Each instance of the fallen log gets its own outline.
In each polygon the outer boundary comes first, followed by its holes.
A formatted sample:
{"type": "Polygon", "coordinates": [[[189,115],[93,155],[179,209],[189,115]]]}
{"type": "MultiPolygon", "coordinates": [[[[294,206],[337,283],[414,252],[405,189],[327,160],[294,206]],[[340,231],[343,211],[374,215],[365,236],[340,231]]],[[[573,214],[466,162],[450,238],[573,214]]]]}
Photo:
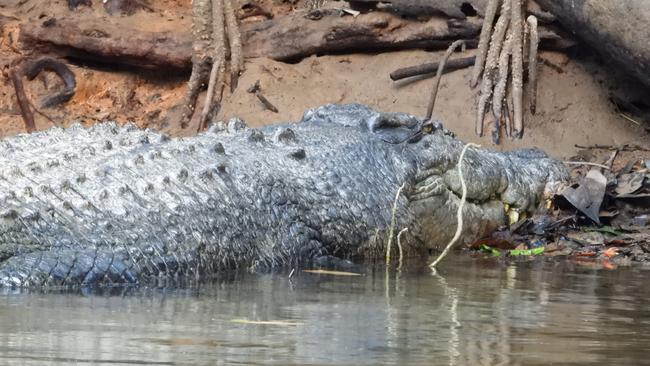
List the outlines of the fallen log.
{"type": "Polygon", "coordinates": [[[66,19],[50,19],[43,22],[25,23],[21,25],[19,40],[25,50],[33,50],[39,52],[112,64],[113,63],[147,68],[170,67],[176,69],[191,69],[191,37],[189,32],[149,32],[130,29],[104,19],[86,18],[81,17],[66,19]]]}
{"type": "MultiPolygon", "coordinates": [[[[242,24],[241,29],[245,57],[266,57],[280,61],[294,61],[316,54],[406,49],[445,49],[453,40],[460,39],[470,40],[467,46],[476,46],[475,40],[480,30],[480,20],[476,18],[452,19],[439,16],[423,21],[402,18],[389,13],[373,12],[353,17],[349,16],[329,15],[315,21],[306,18],[297,12],[289,15],[251,24],[242,24]]],[[[62,56],[141,67],[166,68],[187,70],[191,68],[191,38],[189,32],[164,32],[158,33],[134,30],[104,19],[85,19],[73,18],[39,23],[26,23],[21,26],[20,39],[23,48],[62,56]]],[[[540,35],[545,45],[555,49],[564,48],[572,44],[553,31],[541,31],[540,35]]]]}
{"type": "Polygon", "coordinates": [[[427,0],[351,0],[350,3],[353,8],[378,8],[396,13],[402,15],[409,16],[438,15],[442,14],[448,17],[464,19],[468,16],[483,15],[487,0],[437,0],[435,1],[427,0]]]}
{"type": "Polygon", "coordinates": [[[476,19],[460,20],[441,17],[433,17],[425,21],[408,20],[392,14],[380,12],[372,12],[355,17],[347,16],[328,16],[314,22],[296,13],[280,18],[255,24],[248,28],[243,27],[242,32],[247,57],[268,57],[279,61],[295,60],[315,54],[319,54],[417,48],[446,48],[454,39],[474,39],[480,31],[480,23],[476,19]]]}
{"type": "Polygon", "coordinates": [[[650,86],[650,2],[646,0],[620,1],[604,0],[576,0],[572,1],[558,0],[537,0],[540,5],[554,14],[561,23],[569,30],[587,42],[608,60],[612,60],[630,72],[646,85],[650,86]]]}

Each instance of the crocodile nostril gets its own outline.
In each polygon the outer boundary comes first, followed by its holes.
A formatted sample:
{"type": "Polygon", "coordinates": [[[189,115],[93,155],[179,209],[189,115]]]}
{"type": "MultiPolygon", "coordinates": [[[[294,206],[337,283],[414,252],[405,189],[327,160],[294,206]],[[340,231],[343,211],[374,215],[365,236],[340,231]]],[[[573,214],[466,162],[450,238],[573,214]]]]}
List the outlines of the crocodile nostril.
{"type": "Polygon", "coordinates": [[[466,2],[464,2],[463,4],[462,2],[460,9],[462,13],[466,16],[475,16],[477,15],[477,11],[476,10],[470,3],[466,2]]]}

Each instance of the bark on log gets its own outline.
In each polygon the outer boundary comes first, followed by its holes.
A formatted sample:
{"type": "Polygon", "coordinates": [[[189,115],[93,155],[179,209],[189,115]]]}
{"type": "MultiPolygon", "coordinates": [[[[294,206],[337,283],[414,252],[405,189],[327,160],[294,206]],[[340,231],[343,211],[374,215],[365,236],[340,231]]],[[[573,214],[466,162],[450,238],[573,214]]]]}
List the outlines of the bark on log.
{"type": "Polygon", "coordinates": [[[438,15],[442,14],[449,17],[461,19],[465,19],[466,17],[478,14],[483,15],[488,0],[435,0],[437,1],[426,0],[351,0],[350,3],[353,8],[381,7],[382,10],[388,10],[403,15],[409,16],[438,15]]]}
{"type": "Polygon", "coordinates": [[[26,50],[35,50],[46,53],[51,53],[66,57],[74,57],[108,63],[114,63],[142,67],[170,67],[178,69],[191,69],[191,36],[189,32],[182,32],[178,33],[135,31],[103,19],[76,18],[74,19],[60,19],[41,22],[25,23],[21,25],[19,40],[26,50]]]}
{"type": "Polygon", "coordinates": [[[364,13],[355,18],[350,16],[328,16],[314,22],[296,13],[280,18],[255,24],[251,27],[243,30],[245,54],[249,57],[267,57],[277,60],[295,60],[315,54],[323,54],[350,51],[354,52],[378,50],[389,50],[413,48],[447,48],[452,41],[458,39],[474,39],[480,31],[480,23],[477,19],[464,21],[439,17],[434,17],[425,21],[408,20],[388,13],[378,12],[364,13]]]}
{"type": "Polygon", "coordinates": [[[626,69],[645,84],[650,86],[650,0],[630,0],[626,1],[604,0],[538,0],[539,5],[552,12],[565,27],[587,42],[609,60],[612,60],[626,69]]]}
{"type": "MultiPolygon", "coordinates": [[[[405,19],[389,13],[373,12],[354,17],[334,15],[326,16],[316,21],[308,19],[298,12],[289,15],[252,24],[246,24],[241,27],[244,56],[249,57],[266,57],[281,61],[293,61],[316,54],[421,48],[431,49],[446,48],[455,39],[475,40],[480,30],[480,20],[476,18],[463,20],[447,18],[440,16],[423,21],[405,19]]],[[[143,67],[170,68],[186,70],[191,68],[191,38],[189,32],[157,33],[133,30],[102,19],[61,19],[44,23],[28,23],[21,26],[20,39],[26,51],[34,49],[66,57],[71,57],[143,67]]],[[[566,40],[551,31],[540,31],[541,41],[552,48],[562,48],[567,45],[566,40]]],[[[470,41],[467,46],[475,46],[476,41],[470,41]]]]}

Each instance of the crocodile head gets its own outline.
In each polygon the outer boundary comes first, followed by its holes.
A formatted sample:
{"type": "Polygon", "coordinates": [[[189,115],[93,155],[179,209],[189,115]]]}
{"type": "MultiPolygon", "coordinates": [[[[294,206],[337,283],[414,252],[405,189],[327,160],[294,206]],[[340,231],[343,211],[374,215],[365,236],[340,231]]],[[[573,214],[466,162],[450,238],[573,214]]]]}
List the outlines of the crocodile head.
{"type": "MultiPolygon", "coordinates": [[[[455,234],[457,223],[457,213],[462,195],[461,181],[458,172],[458,161],[465,144],[456,138],[439,123],[434,123],[403,113],[381,113],[360,105],[328,105],[308,112],[303,120],[333,122],[347,126],[356,126],[364,131],[384,149],[389,157],[384,161],[375,154],[374,160],[383,171],[382,182],[373,182],[379,186],[391,181],[393,192],[390,201],[392,205],[399,187],[403,185],[397,201],[394,233],[408,226],[410,235],[429,248],[438,248],[445,245],[455,234]]],[[[463,240],[467,242],[486,235],[515,217],[535,210],[544,199],[562,187],[569,177],[562,163],[535,149],[523,149],[504,153],[469,147],[463,157],[462,173],[466,186],[467,194],[463,212],[463,240]]]]}

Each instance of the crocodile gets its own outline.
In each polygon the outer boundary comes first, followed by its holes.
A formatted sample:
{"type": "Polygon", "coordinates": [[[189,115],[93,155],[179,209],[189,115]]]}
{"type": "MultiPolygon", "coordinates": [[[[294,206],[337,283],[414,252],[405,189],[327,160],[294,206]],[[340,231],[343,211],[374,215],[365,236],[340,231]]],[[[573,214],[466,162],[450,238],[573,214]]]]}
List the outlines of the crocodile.
{"type": "MultiPolygon", "coordinates": [[[[88,128],[77,125],[0,139],[0,287],[13,288],[27,287],[152,285],[162,281],[203,279],[237,269],[260,271],[271,269],[304,267],[338,260],[353,261],[382,256],[389,236],[408,227],[401,244],[406,255],[424,255],[445,245],[456,231],[456,214],[462,193],[457,164],[464,144],[440,125],[405,113],[382,113],[360,104],[328,105],[308,110],[299,122],[249,128],[238,118],[212,124],[206,131],[193,137],[175,138],[130,124],[101,123],[88,128]]],[[[567,181],[569,175],[562,163],[535,149],[500,152],[471,148],[465,152],[462,172],[467,185],[467,202],[464,207],[462,239],[466,242],[484,236],[507,222],[507,210],[530,211],[539,208],[542,198],[567,181]]]]}

